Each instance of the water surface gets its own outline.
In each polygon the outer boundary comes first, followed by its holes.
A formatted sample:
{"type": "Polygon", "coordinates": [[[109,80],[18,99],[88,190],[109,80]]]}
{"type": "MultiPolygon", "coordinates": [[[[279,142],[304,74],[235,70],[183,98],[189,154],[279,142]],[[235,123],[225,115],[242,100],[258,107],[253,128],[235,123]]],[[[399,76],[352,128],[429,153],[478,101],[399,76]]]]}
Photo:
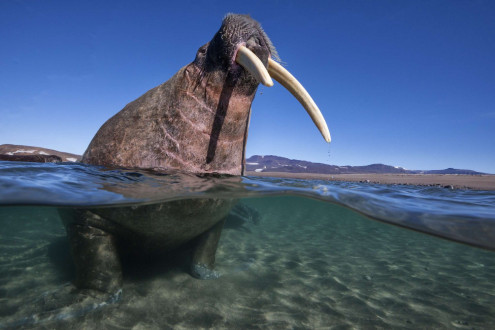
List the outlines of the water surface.
{"type": "Polygon", "coordinates": [[[203,328],[406,328],[483,329],[495,327],[495,227],[495,193],[486,191],[454,190],[434,187],[399,186],[267,178],[200,177],[176,173],[158,174],[145,171],[112,170],[80,164],[43,164],[0,162],[0,327],[11,327],[63,329],[69,327],[123,329],[203,328]],[[61,207],[113,207],[159,203],[180,199],[211,198],[239,198],[239,204],[227,219],[217,253],[217,269],[222,275],[219,279],[202,281],[190,277],[182,254],[158,260],[124,262],[124,286],[121,301],[89,311],[52,321],[37,313],[37,319],[30,318],[33,305],[48,293],[59,290],[73,279],[74,273],[67,239],[57,211],[61,207]]]}

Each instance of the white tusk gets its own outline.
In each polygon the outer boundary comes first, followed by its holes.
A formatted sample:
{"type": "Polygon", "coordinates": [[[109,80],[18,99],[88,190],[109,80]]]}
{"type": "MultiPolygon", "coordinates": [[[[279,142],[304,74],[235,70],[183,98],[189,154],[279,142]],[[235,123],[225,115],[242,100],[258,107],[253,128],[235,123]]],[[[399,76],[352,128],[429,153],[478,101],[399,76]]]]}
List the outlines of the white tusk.
{"type": "Polygon", "coordinates": [[[264,85],[269,87],[273,86],[273,82],[267,70],[261,61],[254,53],[244,46],[240,46],[237,53],[235,61],[256,78],[260,82],[264,85]]]}
{"type": "Polygon", "coordinates": [[[282,85],[298,100],[308,113],[319,130],[326,142],[330,142],[331,138],[330,133],[325,120],[318,107],[305,89],[297,80],[294,76],[279,64],[270,58],[269,57],[268,66],[268,71],[271,77],[277,81],[282,85]]]}

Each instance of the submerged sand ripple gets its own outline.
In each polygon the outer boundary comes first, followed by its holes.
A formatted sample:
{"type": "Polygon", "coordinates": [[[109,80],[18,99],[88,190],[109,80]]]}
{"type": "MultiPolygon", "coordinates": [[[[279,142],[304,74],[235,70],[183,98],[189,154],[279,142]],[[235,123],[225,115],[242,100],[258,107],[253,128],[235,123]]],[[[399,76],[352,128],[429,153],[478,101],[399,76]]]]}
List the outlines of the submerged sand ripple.
{"type": "MultiPolygon", "coordinates": [[[[126,264],[123,298],[120,303],[93,312],[78,318],[47,325],[52,329],[76,328],[137,329],[245,328],[258,329],[329,328],[393,328],[482,329],[495,327],[495,262],[492,253],[369,220],[339,206],[297,197],[275,197],[243,201],[263,214],[259,224],[246,223],[247,230],[225,229],[217,256],[217,268],[223,275],[220,279],[200,281],[189,276],[180,260],[153,263],[147,266],[126,264]]],[[[59,287],[71,276],[70,269],[54,256],[46,256],[49,248],[63,237],[62,226],[54,221],[34,232],[33,221],[17,222],[17,227],[8,229],[18,233],[18,239],[3,240],[7,229],[3,230],[0,242],[4,248],[0,260],[0,275],[10,270],[14,277],[0,276],[0,324],[20,317],[28,310],[26,305],[41,293],[59,287]]],[[[50,209],[37,208],[39,216],[46,219],[52,216],[50,209]]],[[[19,210],[17,216],[28,216],[25,210],[19,210]]]]}

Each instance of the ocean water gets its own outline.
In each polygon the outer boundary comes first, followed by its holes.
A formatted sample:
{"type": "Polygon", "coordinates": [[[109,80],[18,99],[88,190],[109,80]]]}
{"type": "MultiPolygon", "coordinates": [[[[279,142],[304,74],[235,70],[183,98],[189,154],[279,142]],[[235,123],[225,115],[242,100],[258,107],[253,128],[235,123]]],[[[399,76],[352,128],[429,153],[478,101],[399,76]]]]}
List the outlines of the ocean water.
{"type": "Polygon", "coordinates": [[[246,177],[196,176],[177,173],[159,174],[146,171],[111,170],[76,163],[48,164],[0,162],[0,328],[83,329],[196,329],[200,328],[265,329],[312,329],[316,328],[355,329],[425,329],[495,329],[495,193],[486,191],[454,190],[443,188],[246,177]],[[55,310],[43,310],[44,297],[67,289],[75,275],[68,242],[57,209],[69,208],[134,206],[179,200],[214,197],[239,200],[227,218],[216,255],[216,269],[222,276],[213,280],[198,280],[187,274],[187,251],[179,251],[164,259],[130,260],[123,263],[124,284],[121,297],[93,304],[83,309],[60,308],[55,310]]]}

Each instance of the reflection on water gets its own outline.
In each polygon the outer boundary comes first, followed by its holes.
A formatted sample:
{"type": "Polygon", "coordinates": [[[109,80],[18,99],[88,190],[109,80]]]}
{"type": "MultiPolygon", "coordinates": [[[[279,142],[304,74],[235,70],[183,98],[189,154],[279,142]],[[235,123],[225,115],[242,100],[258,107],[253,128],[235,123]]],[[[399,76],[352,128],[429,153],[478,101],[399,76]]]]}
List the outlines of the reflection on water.
{"type": "Polygon", "coordinates": [[[83,165],[64,165],[44,164],[31,167],[27,164],[0,163],[0,238],[0,329],[32,315],[36,304],[47,293],[63,289],[75,276],[67,239],[55,205],[86,205],[105,207],[137,203],[153,203],[184,198],[240,198],[240,204],[228,215],[217,253],[216,270],[222,275],[219,279],[202,281],[188,275],[187,250],[157,258],[130,258],[123,261],[124,284],[121,301],[74,316],[42,323],[25,322],[23,327],[74,328],[210,328],[320,328],[329,326],[367,328],[453,328],[478,329],[492,328],[495,323],[495,267],[494,253],[383,223],[390,222],[492,249],[495,236],[493,231],[495,197],[494,193],[417,187],[368,185],[265,178],[200,178],[176,174],[154,175],[145,172],[107,171],[83,165]]]}

